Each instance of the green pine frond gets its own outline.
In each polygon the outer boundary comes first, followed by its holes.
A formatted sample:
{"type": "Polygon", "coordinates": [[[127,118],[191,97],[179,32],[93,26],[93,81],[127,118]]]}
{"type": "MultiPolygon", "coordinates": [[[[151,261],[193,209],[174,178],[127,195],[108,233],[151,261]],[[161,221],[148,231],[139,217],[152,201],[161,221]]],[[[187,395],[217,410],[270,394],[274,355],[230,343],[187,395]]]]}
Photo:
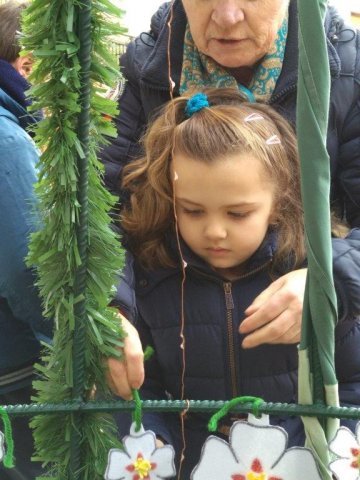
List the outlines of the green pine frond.
{"type": "MultiPolygon", "coordinates": [[[[81,265],[77,236],[81,207],[78,198],[79,179],[78,158],[84,157],[84,150],[78,136],[81,85],[79,53],[80,43],[77,33],[81,0],[33,0],[25,13],[23,27],[25,52],[34,52],[35,68],[31,78],[32,83],[33,111],[42,109],[45,116],[36,129],[36,142],[42,153],[39,165],[39,179],[36,189],[39,202],[41,228],[32,236],[28,259],[28,263],[36,268],[45,317],[55,321],[54,344],[45,351],[38,369],[40,379],[34,383],[36,390],[35,401],[43,403],[66,402],[72,400],[74,383],[73,362],[75,308],[79,301],[85,300],[86,312],[84,353],[85,371],[83,382],[84,400],[89,399],[95,384],[99,398],[109,398],[110,393],[106,383],[105,357],[116,355],[120,358],[120,349],[124,336],[116,310],[109,307],[117,276],[123,264],[123,255],[119,240],[110,227],[109,213],[117,200],[102,185],[103,168],[96,156],[99,146],[105,142],[103,134],[114,134],[113,126],[104,117],[104,113],[111,116],[116,115],[116,104],[103,96],[104,86],[114,86],[120,78],[116,61],[107,51],[107,36],[123,31],[119,24],[122,13],[108,0],[92,0],[91,35],[92,39],[91,72],[91,92],[88,179],[88,205],[86,284],[83,292],[77,296],[75,286],[77,270],[81,265]]],[[[71,440],[74,416],[70,414],[37,415],[32,421],[36,445],[36,458],[48,466],[47,478],[71,480],[68,473],[71,452],[71,440]]],[[[81,478],[92,480],[103,478],[109,449],[118,445],[111,416],[98,413],[83,413],[80,422],[81,452],[83,468],[81,478]]]]}

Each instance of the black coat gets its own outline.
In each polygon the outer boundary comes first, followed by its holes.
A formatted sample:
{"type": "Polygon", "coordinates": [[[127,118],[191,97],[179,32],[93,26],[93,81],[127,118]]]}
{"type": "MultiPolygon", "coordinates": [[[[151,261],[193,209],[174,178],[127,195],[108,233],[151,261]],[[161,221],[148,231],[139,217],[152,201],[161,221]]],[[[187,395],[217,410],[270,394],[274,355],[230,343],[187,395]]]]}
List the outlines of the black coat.
{"type": "MultiPolygon", "coordinates": [[[[334,9],[329,7],[325,22],[331,79],[332,78],[330,104],[328,139],[327,143],[330,157],[332,182],[331,197],[333,202],[346,217],[352,227],[360,227],[360,35],[351,27],[345,24],[334,9]]],[[[123,93],[119,101],[120,114],[116,121],[119,136],[100,152],[100,157],[105,165],[106,172],[105,179],[108,188],[116,194],[120,194],[120,178],[123,165],[140,155],[138,140],[143,133],[149,119],[159,107],[169,100],[169,82],[167,64],[169,3],[162,5],[153,18],[150,33],[143,33],[130,44],[125,55],[121,59],[122,70],[127,82],[123,93]]],[[[282,71],[271,99],[269,103],[291,122],[295,123],[297,83],[298,33],[296,0],[290,2],[288,35],[282,71]]],[[[186,17],[180,0],[175,0],[174,7],[170,50],[171,54],[171,78],[175,83],[174,96],[178,96],[183,54],[183,44],[186,22],[186,17]]]]}

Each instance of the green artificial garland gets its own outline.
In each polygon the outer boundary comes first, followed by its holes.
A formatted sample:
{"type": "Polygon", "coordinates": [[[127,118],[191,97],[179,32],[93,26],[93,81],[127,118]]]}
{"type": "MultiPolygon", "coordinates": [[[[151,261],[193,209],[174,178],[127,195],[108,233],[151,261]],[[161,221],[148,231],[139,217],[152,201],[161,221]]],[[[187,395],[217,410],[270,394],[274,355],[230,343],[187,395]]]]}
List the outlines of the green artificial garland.
{"type": "MultiPolygon", "coordinates": [[[[25,12],[23,26],[25,51],[33,53],[36,63],[31,79],[33,86],[30,93],[34,99],[33,110],[43,109],[45,117],[36,128],[36,141],[41,151],[40,174],[36,190],[39,202],[41,228],[32,236],[28,262],[36,268],[45,317],[54,320],[55,328],[53,345],[47,348],[38,369],[41,378],[33,384],[37,392],[34,401],[42,403],[53,403],[71,401],[83,402],[90,399],[95,385],[97,398],[108,399],[110,394],[106,383],[105,356],[119,356],[124,336],[116,310],[108,307],[116,280],[116,276],[124,262],[119,240],[109,226],[110,221],[109,212],[116,200],[102,185],[101,176],[104,169],[97,159],[97,146],[104,142],[103,135],[114,135],[114,129],[106,117],[116,115],[116,104],[103,96],[107,88],[116,84],[119,74],[115,60],[107,49],[107,37],[122,31],[111,19],[121,17],[123,13],[107,0],[95,0],[87,3],[74,0],[33,0],[25,12]],[[83,127],[84,110],[82,104],[85,86],[81,60],[81,28],[88,28],[90,33],[89,104],[87,143],[80,139],[79,132],[83,127]],[[79,243],[81,218],[85,211],[85,248],[82,254],[79,243]],[[87,185],[83,188],[79,165],[85,163],[87,185]],[[87,8],[89,12],[89,26],[82,27],[82,11],[87,8]],[[73,369],[76,355],[81,355],[79,374],[73,369]],[[86,202],[81,203],[79,191],[86,194],[86,202]],[[84,273],[84,286],[79,279],[79,271],[84,273]],[[83,306],[83,312],[76,312],[79,305],[83,306]]],[[[92,480],[103,478],[109,448],[119,447],[111,415],[90,412],[78,414],[54,414],[34,417],[32,421],[36,447],[35,459],[44,463],[48,470],[46,478],[70,480],[77,478],[92,480]],[[74,463],[74,447],[77,451],[74,463]]]]}

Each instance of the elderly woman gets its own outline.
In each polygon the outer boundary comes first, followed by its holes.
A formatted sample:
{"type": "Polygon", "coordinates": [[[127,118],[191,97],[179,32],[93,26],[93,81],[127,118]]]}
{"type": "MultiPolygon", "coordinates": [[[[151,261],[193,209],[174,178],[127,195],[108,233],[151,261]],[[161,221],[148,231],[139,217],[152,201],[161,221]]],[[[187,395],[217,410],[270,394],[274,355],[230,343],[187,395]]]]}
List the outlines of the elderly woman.
{"type": "MultiPolygon", "coordinates": [[[[217,86],[233,86],[240,89],[250,102],[260,101],[270,103],[295,124],[298,42],[297,9],[296,0],[173,0],[175,2],[163,4],[153,18],[150,33],[141,35],[131,43],[122,59],[122,69],[127,81],[124,91],[119,101],[120,115],[116,120],[118,135],[100,154],[106,168],[106,182],[109,189],[119,195],[122,166],[141,154],[138,142],[149,119],[163,103],[192,87],[217,86]]],[[[334,9],[329,8],[325,20],[330,69],[332,80],[328,140],[332,180],[331,197],[334,208],[354,227],[360,227],[360,57],[357,47],[360,41],[359,34],[343,22],[334,9]]],[[[246,312],[248,317],[240,331],[248,336],[242,345],[246,348],[252,348],[264,343],[290,343],[299,341],[302,304],[306,270],[302,269],[280,277],[256,299],[246,312]]],[[[339,303],[340,316],[347,310],[358,316],[360,310],[358,291],[350,296],[348,286],[359,284],[360,275],[354,266],[360,259],[359,241],[349,238],[349,252],[338,252],[334,242],[334,274],[339,303]]],[[[128,378],[142,378],[143,373],[140,369],[138,342],[135,334],[128,337],[128,342],[134,342],[135,366],[112,361],[110,367],[110,376],[114,391],[125,397],[130,397],[130,386],[135,386],[128,378]]],[[[350,404],[358,402],[350,395],[342,400],[350,404]]],[[[352,328],[353,335],[360,329],[356,322],[352,328]]]]}
{"type": "MultiPolygon", "coordinates": [[[[122,166],[139,154],[138,141],[149,118],[161,104],[169,100],[171,89],[174,97],[193,86],[233,86],[241,89],[250,101],[263,101],[271,104],[295,123],[298,43],[297,10],[296,0],[181,0],[175,0],[172,4],[168,3],[162,5],[152,21],[150,34],[142,34],[130,44],[126,53],[122,58],[122,70],[127,83],[119,104],[121,112],[117,120],[118,136],[101,154],[106,167],[106,183],[111,190],[118,193],[122,166]]],[[[360,135],[360,75],[359,34],[345,24],[333,9],[329,9],[325,21],[332,85],[328,143],[332,173],[332,198],[341,212],[345,211],[347,219],[351,226],[360,226],[360,189],[355,177],[360,165],[359,139],[360,135]]]]}

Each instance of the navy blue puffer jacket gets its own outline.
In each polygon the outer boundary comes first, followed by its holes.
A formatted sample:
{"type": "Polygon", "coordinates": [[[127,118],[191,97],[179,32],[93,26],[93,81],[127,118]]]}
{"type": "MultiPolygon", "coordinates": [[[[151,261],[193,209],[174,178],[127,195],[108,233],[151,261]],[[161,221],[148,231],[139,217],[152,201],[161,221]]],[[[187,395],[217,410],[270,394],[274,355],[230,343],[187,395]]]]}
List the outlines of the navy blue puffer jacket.
{"type": "MultiPolygon", "coordinates": [[[[293,345],[265,345],[246,350],[241,348],[242,337],[237,330],[244,317],[244,312],[256,296],[273,281],[270,268],[275,246],[274,234],[269,234],[261,247],[248,262],[247,274],[235,281],[230,282],[220,277],[188,249],[184,246],[183,255],[187,263],[184,290],[184,307],[185,365],[184,382],[182,386],[183,352],[181,345],[181,294],[182,268],[161,269],[149,272],[142,269],[135,261],[124,273],[124,278],[118,289],[117,302],[134,320],[144,345],[153,345],[156,353],[146,366],[146,380],[141,392],[142,399],[179,399],[184,388],[183,398],[223,400],[242,395],[252,395],[261,397],[270,402],[297,402],[297,347],[293,345]],[[136,305],[128,302],[136,294],[136,305]]],[[[336,364],[342,404],[360,406],[360,322],[357,317],[360,313],[360,293],[359,282],[351,282],[352,273],[345,270],[342,274],[343,316],[336,329],[336,364]]],[[[203,414],[190,413],[185,418],[186,452],[182,478],[187,480],[192,469],[199,459],[201,447],[207,437],[206,424],[209,417],[203,414]]],[[[178,419],[177,415],[152,413],[144,415],[144,426],[174,445],[179,455],[182,445],[178,419]]],[[[352,263],[360,261],[360,255],[357,248],[360,238],[360,230],[354,230],[347,241],[336,239],[334,249],[336,253],[352,263]]],[[[305,441],[300,418],[274,417],[271,422],[282,426],[289,432],[289,445],[300,445],[305,441]]],[[[128,426],[121,415],[119,422],[123,434],[128,432],[128,426]]],[[[227,418],[221,426],[218,435],[222,435],[231,419],[227,418]]]]}

